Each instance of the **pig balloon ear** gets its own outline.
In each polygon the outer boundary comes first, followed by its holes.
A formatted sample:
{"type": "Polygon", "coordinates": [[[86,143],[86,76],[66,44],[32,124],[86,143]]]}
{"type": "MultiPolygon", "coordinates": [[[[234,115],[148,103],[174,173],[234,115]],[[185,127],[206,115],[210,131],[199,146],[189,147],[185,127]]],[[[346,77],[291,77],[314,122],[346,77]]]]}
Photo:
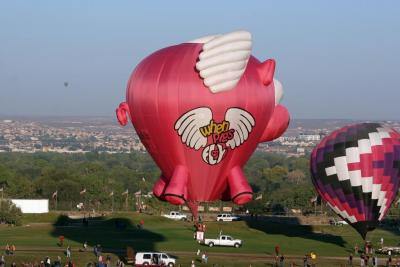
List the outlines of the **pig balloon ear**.
{"type": "Polygon", "coordinates": [[[275,60],[271,59],[269,59],[259,65],[258,68],[258,73],[260,78],[262,82],[265,86],[269,85],[273,80],[275,69],[275,60]]]}
{"type": "Polygon", "coordinates": [[[116,112],[117,118],[120,124],[120,125],[124,126],[128,123],[127,113],[130,119],[130,113],[128,104],[126,102],[122,102],[116,110],[116,112]]]}

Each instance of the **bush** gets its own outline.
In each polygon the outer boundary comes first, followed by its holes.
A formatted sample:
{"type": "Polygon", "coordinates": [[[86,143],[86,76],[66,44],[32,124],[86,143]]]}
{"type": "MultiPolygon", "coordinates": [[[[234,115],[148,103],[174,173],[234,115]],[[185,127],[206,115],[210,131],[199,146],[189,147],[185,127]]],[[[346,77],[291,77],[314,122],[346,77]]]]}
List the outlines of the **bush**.
{"type": "Polygon", "coordinates": [[[0,199],[0,205],[1,203],[0,210],[0,223],[5,223],[18,226],[21,225],[22,219],[22,213],[20,209],[14,204],[9,200],[5,200],[1,201],[0,199]]]}

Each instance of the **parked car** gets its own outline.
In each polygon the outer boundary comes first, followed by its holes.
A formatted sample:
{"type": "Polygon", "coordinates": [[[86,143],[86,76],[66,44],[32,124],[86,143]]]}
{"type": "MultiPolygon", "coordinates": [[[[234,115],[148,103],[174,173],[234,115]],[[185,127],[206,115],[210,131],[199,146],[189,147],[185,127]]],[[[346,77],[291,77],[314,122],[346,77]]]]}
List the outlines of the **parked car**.
{"type": "Polygon", "coordinates": [[[175,220],[187,220],[187,215],[181,213],[176,211],[172,211],[168,214],[161,215],[164,217],[175,220]]]}
{"type": "Polygon", "coordinates": [[[385,246],[383,247],[378,249],[377,252],[381,254],[385,254],[388,255],[390,250],[390,252],[391,255],[397,254],[400,254],[400,247],[398,246],[385,246]]]}
{"type": "Polygon", "coordinates": [[[330,219],[329,222],[331,225],[341,226],[345,225],[349,225],[348,224],[345,220],[340,220],[333,218],[334,219],[330,219]]]}
{"type": "Polygon", "coordinates": [[[238,248],[241,246],[242,246],[242,240],[238,239],[235,239],[228,235],[220,235],[219,238],[213,239],[207,239],[207,238],[199,242],[210,247],[217,246],[230,246],[238,248]]]}
{"type": "Polygon", "coordinates": [[[240,217],[238,216],[226,213],[222,213],[224,214],[218,214],[216,220],[219,221],[236,221],[240,220],[240,217]]]}
{"type": "Polygon", "coordinates": [[[161,265],[171,267],[175,266],[176,262],[176,259],[165,253],[157,252],[137,252],[135,258],[135,266],[159,266],[161,265]]]}

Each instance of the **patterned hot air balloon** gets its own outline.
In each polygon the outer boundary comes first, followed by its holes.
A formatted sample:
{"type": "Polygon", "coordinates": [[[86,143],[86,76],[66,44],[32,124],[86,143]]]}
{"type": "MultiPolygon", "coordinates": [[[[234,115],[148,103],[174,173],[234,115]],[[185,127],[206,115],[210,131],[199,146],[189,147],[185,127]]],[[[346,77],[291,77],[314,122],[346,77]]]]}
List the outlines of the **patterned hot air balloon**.
{"type": "Polygon", "coordinates": [[[312,151],[310,163],[313,184],[320,195],[336,213],[357,230],[365,240],[367,232],[375,228],[378,222],[384,218],[396,196],[399,186],[400,150],[400,134],[394,130],[377,123],[363,123],[347,126],[333,132],[322,140],[320,144],[312,151]]]}

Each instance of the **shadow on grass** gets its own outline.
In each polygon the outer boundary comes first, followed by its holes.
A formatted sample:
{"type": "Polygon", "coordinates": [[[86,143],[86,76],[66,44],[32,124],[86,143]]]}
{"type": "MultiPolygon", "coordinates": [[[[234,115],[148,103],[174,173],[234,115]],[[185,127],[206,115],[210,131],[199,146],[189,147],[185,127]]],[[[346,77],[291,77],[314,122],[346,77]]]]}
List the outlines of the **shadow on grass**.
{"type": "Polygon", "coordinates": [[[392,233],[396,235],[400,235],[400,220],[396,218],[386,218],[379,224],[378,228],[392,233]]]}
{"type": "MultiPolygon", "coordinates": [[[[132,221],[126,218],[113,218],[99,217],[89,218],[86,224],[82,218],[72,219],[65,215],[61,215],[54,224],[54,228],[51,233],[52,236],[57,237],[64,236],[66,240],[71,240],[82,244],[86,241],[89,247],[93,247],[99,244],[102,248],[102,252],[107,253],[114,253],[122,256],[126,256],[128,246],[132,248],[134,252],[143,251],[155,251],[155,243],[165,241],[165,237],[164,236],[145,229],[145,225],[142,229],[137,225],[133,224],[132,221]]],[[[68,242],[64,240],[64,247],[68,247],[68,242]]]]}
{"type": "Polygon", "coordinates": [[[265,220],[261,217],[256,220],[253,218],[249,218],[245,219],[246,224],[251,228],[261,231],[265,232],[266,234],[279,235],[283,235],[289,237],[296,237],[319,241],[326,243],[331,243],[343,247],[345,247],[346,242],[341,236],[333,235],[329,233],[319,232],[314,231],[313,227],[308,225],[301,225],[297,218],[293,217],[289,218],[285,218],[285,222],[271,222],[265,220]]]}

